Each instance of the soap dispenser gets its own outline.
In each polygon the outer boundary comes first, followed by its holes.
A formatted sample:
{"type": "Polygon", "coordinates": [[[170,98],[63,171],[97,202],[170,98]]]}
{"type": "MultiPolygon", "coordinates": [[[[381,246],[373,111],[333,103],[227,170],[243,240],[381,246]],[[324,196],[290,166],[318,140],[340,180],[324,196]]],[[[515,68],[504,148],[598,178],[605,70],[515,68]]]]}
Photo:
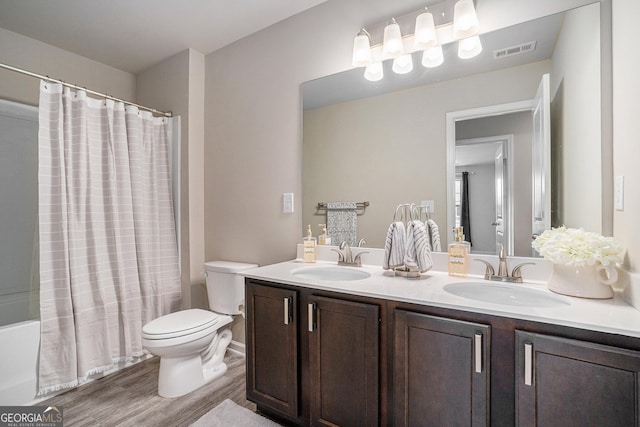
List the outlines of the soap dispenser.
{"type": "Polygon", "coordinates": [[[326,224],[319,224],[320,227],[322,227],[322,232],[323,233],[318,236],[318,244],[321,245],[331,245],[331,238],[327,233],[327,229],[326,224]]]}
{"type": "Polygon", "coordinates": [[[307,234],[303,239],[303,261],[310,263],[316,262],[316,238],[312,234],[311,226],[309,223],[308,227],[307,234]]]}
{"type": "Polygon", "coordinates": [[[448,272],[450,276],[466,277],[468,273],[468,255],[470,251],[470,243],[464,240],[463,227],[456,227],[454,230],[454,241],[448,247],[448,272]]]}

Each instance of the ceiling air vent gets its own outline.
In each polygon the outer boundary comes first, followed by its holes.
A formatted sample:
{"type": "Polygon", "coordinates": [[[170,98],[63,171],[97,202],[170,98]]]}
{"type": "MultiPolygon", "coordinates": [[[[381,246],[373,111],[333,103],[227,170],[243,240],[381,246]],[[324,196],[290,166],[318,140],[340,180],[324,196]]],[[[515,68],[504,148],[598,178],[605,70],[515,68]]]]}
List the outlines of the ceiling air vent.
{"type": "Polygon", "coordinates": [[[534,51],[536,47],[536,41],[532,41],[526,43],[502,49],[496,50],[493,52],[494,56],[494,59],[504,58],[515,55],[534,51]]]}

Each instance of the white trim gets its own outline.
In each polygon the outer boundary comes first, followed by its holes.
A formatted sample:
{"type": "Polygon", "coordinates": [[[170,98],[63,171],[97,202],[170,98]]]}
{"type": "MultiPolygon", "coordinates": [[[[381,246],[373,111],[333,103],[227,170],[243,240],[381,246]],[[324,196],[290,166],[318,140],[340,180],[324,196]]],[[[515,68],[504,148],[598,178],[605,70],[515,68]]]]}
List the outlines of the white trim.
{"type": "MultiPolygon", "coordinates": [[[[525,111],[531,111],[534,107],[533,99],[528,100],[487,106],[464,110],[450,112],[446,113],[446,144],[447,180],[446,184],[447,198],[447,227],[451,228],[455,222],[455,197],[454,193],[455,177],[455,147],[456,143],[455,128],[456,121],[475,119],[525,111]]],[[[452,237],[451,233],[446,233],[446,237],[447,247],[452,241],[452,237]]]]}
{"type": "MultiPolygon", "coordinates": [[[[508,256],[514,256],[514,199],[514,193],[513,184],[514,180],[513,161],[512,155],[513,151],[513,134],[465,139],[455,141],[469,145],[491,143],[501,143],[503,148],[504,155],[507,160],[507,171],[506,169],[507,186],[506,191],[507,197],[505,221],[505,225],[507,240],[505,250],[508,256]]],[[[454,200],[453,220],[455,223],[455,198],[454,200]]],[[[456,178],[454,163],[454,182],[456,178]]]]}

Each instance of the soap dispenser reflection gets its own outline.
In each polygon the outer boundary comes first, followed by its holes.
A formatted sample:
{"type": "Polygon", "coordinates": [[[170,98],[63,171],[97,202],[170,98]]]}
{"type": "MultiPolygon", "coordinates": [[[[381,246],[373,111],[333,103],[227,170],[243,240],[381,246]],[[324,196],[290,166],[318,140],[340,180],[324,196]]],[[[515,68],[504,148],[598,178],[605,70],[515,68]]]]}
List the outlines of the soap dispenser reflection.
{"type": "Polygon", "coordinates": [[[454,230],[454,241],[448,247],[448,271],[449,275],[453,276],[466,277],[468,273],[468,255],[470,252],[470,243],[464,240],[463,227],[456,227],[454,230]]]}
{"type": "Polygon", "coordinates": [[[318,244],[321,245],[331,245],[331,238],[327,233],[327,229],[326,224],[317,224],[322,228],[322,232],[323,233],[318,236],[318,244]]]}

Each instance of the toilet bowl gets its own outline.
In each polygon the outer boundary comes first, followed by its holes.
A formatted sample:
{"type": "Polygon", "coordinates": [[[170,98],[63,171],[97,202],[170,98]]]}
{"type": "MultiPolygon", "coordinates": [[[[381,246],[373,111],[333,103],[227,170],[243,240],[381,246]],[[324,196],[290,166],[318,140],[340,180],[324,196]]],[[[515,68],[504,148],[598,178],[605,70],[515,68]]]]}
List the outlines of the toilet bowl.
{"type": "Polygon", "coordinates": [[[241,314],[241,308],[244,296],[244,279],[235,273],[241,270],[258,267],[254,264],[237,263],[222,261],[215,261],[204,264],[207,275],[207,289],[210,311],[199,309],[191,309],[175,312],[158,318],[144,325],[142,332],[142,344],[151,354],[161,357],[158,384],[158,395],[170,398],[182,396],[223,375],[228,370],[223,358],[232,337],[231,331],[228,327],[233,320],[232,315],[241,314]]]}

